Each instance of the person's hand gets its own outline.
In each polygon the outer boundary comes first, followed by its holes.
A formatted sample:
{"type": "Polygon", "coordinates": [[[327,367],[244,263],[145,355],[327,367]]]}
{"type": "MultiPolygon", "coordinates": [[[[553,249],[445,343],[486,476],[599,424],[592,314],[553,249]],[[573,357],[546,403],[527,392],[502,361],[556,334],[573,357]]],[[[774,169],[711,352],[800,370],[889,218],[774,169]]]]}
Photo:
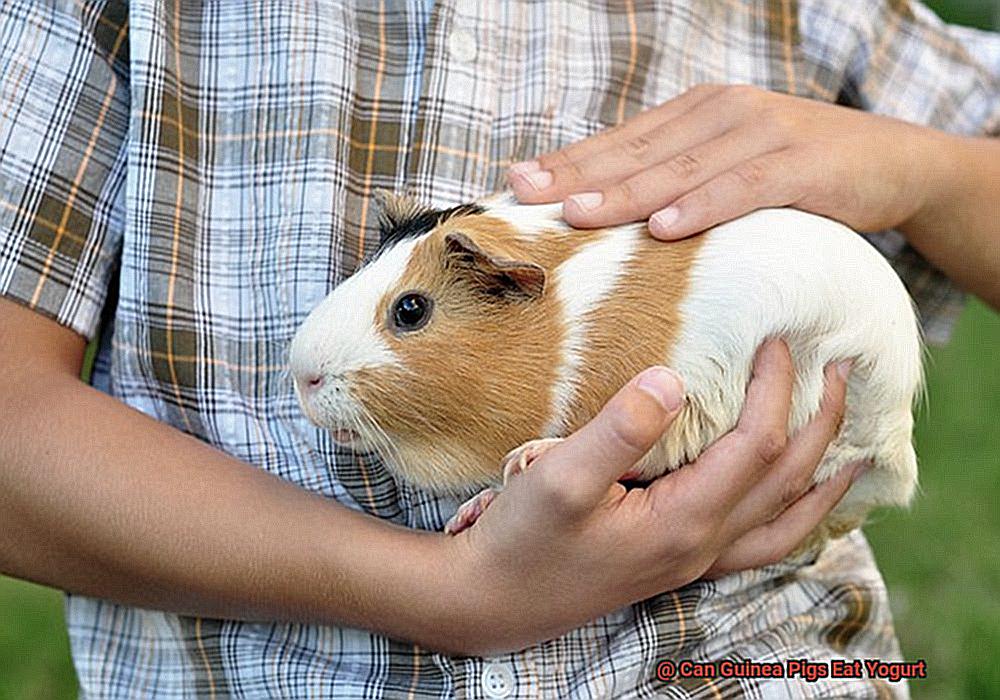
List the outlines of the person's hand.
{"type": "Polygon", "coordinates": [[[739,424],[692,463],[641,488],[626,489],[617,481],[655,443],[683,404],[683,388],[678,376],[663,368],[649,368],[622,389],[591,422],[538,459],[530,470],[513,478],[473,527],[445,541],[455,599],[467,621],[454,643],[463,653],[484,654],[518,648],[559,634],[617,608],[698,579],[782,560],[810,533],[844,494],[862,467],[845,468],[831,479],[811,489],[813,473],[838,429],[844,406],[847,366],[827,367],[825,394],[820,413],[789,440],[785,440],[794,372],[785,343],[771,340],[760,349],[739,424]]]}
{"type": "Polygon", "coordinates": [[[509,184],[522,204],[564,201],[563,216],[573,227],[590,228],[648,219],[650,231],[656,238],[675,239],[688,236],[761,207],[790,206],[830,217],[860,231],[877,231],[898,226],[910,220],[931,197],[938,173],[946,170],[939,162],[951,149],[940,146],[945,134],[891,118],[748,86],[701,85],[616,127],[534,160],[516,164],[509,169],[509,184]]]}

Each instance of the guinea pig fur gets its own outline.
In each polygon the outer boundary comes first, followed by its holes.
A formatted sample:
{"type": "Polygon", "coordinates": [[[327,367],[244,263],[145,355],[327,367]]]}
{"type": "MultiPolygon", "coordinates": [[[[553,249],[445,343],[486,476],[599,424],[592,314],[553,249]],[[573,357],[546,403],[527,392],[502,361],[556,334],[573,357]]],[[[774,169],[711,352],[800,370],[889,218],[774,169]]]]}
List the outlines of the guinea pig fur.
{"type": "Polygon", "coordinates": [[[843,425],[814,476],[822,482],[846,464],[868,458],[874,463],[829,517],[825,534],[836,535],[858,526],[872,506],[908,504],[916,483],[916,458],[911,442],[913,405],[922,383],[922,340],[909,295],[888,263],[861,237],[835,221],[792,209],[763,209],[680,242],[664,243],[650,237],[644,223],[586,231],[571,228],[560,217],[560,205],[520,205],[504,194],[448,210],[430,210],[407,198],[388,197],[384,204],[381,245],[371,261],[333,290],[304,321],[291,346],[290,362],[302,408],[311,419],[357,450],[375,451],[396,475],[424,488],[463,494],[499,481],[501,459],[513,448],[534,438],[567,436],[591,418],[616,391],[641,370],[657,363],[674,368],[685,379],[686,405],[660,441],[635,467],[640,479],[649,479],[689,462],[737,423],[757,347],[768,337],[784,338],[797,369],[788,432],[793,433],[817,412],[823,392],[823,368],[828,362],[853,359],[843,425]]]}

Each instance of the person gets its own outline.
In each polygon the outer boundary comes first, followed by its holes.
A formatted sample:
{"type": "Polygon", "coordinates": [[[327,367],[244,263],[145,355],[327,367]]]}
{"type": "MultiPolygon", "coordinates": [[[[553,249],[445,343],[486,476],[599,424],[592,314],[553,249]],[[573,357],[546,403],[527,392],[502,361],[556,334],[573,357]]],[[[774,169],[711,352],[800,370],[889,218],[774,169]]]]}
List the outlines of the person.
{"type": "Polygon", "coordinates": [[[513,484],[470,531],[452,539],[438,532],[458,502],[395,483],[373,457],[338,448],[298,411],[286,367],[287,343],[311,307],[361,263],[376,241],[373,189],[390,188],[439,205],[461,203],[509,184],[524,201],[565,201],[565,217],[583,227],[651,217],[650,233],[669,240],[762,205],[790,204],[838,218],[862,230],[899,229],[872,237],[908,283],[931,339],[945,338],[963,297],[951,280],[997,304],[997,210],[1000,48],[996,36],[945,26],[917,2],[891,1],[536,3],[399,2],[182,4],[168,0],[85,0],[72,3],[8,2],[0,15],[5,40],[0,62],[0,365],[2,571],[65,589],[69,632],[83,697],[635,697],[906,696],[906,686],[873,679],[670,678],[659,662],[672,659],[898,658],[882,579],[859,531],[812,553],[783,559],[849,486],[854,469],[811,491],[806,486],[842,412],[846,367],[829,367],[823,409],[798,435],[785,436],[792,367],[780,340],[761,348],[739,427],[685,469],[628,494],[615,481],[666,426],[683,393],[683,378],[654,367],[623,388],[598,417],[513,484]],[[91,386],[78,380],[87,338],[100,337],[91,386]]]}

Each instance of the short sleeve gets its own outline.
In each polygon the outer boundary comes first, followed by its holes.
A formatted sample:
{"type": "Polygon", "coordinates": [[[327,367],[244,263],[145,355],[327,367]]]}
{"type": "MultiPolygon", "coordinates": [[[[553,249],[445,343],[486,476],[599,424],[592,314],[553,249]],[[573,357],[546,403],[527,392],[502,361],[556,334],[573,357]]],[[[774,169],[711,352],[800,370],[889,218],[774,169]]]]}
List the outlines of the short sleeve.
{"type": "Polygon", "coordinates": [[[125,221],[124,192],[128,122],[128,25],[126,3],[13,1],[0,8],[0,121],[0,294],[36,310],[90,339],[94,336],[117,264],[125,221]]]}
{"type": "MultiPolygon", "coordinates": [[[[840,103],[961,135],[976,136],[1000,136],[1000,35],[947,24],[917,0],[873,0],[869,2],[848,2],[844,0],[805,0],[801,5],[803,50],[806,60],[837,76],[840,103]]],[[[942,273],[931,265],[895,231],[866,237],[887,256],[907,286],[918,307],[927,340],[936,344],[947,340],[964,303],[964,295],[942,273]]]]}

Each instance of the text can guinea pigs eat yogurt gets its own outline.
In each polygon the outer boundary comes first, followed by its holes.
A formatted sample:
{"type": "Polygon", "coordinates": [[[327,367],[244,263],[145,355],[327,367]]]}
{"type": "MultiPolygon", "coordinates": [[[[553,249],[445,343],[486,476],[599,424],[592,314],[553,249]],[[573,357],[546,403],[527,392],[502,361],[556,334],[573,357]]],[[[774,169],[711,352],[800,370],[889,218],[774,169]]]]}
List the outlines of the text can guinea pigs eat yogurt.
{"type": "MultiPolygon", "coordinates": [[[[818,411],[823,389],[823,367],[834,360],[853,359],[844,421],[814,477],[821,482],[849,463],[871,458],[874,467],[857,481],[818,534],[835,535],[857,526],[874,505],[906,505],[916,484],[916,460],[911,441],[913,403],[921,384],[921,336],[909,296],[888,263],[861,236],[829,219],[789,209],[761,210],[684,241],[666,243],[651,239],[643,223],[588,231],[573,229],[559,218],[560,205],[524,206],[503,195],[442,211],[426,209],[408,199],[389,197],[384,206],[381,248],[370,262],[336,288],[307,318],[292,342],[290,362],[305,414],[357,449],[376,451],[399,477],[432,490],[460,493],[499,483],[505,454],[529,440],[564,437],[591,419],[614,393],[645,367],[661,364],[677,369],[685,382],[686,405],[657,445],[638,463],[633,475],[646,480],[689,462],[737,423],[756,350],[767,337],[780,336],[787,341],[797,372],[788,430],[793,433],[818,411]]],[[[468,507],[459,528],[470,523],[468,507]]]]}

